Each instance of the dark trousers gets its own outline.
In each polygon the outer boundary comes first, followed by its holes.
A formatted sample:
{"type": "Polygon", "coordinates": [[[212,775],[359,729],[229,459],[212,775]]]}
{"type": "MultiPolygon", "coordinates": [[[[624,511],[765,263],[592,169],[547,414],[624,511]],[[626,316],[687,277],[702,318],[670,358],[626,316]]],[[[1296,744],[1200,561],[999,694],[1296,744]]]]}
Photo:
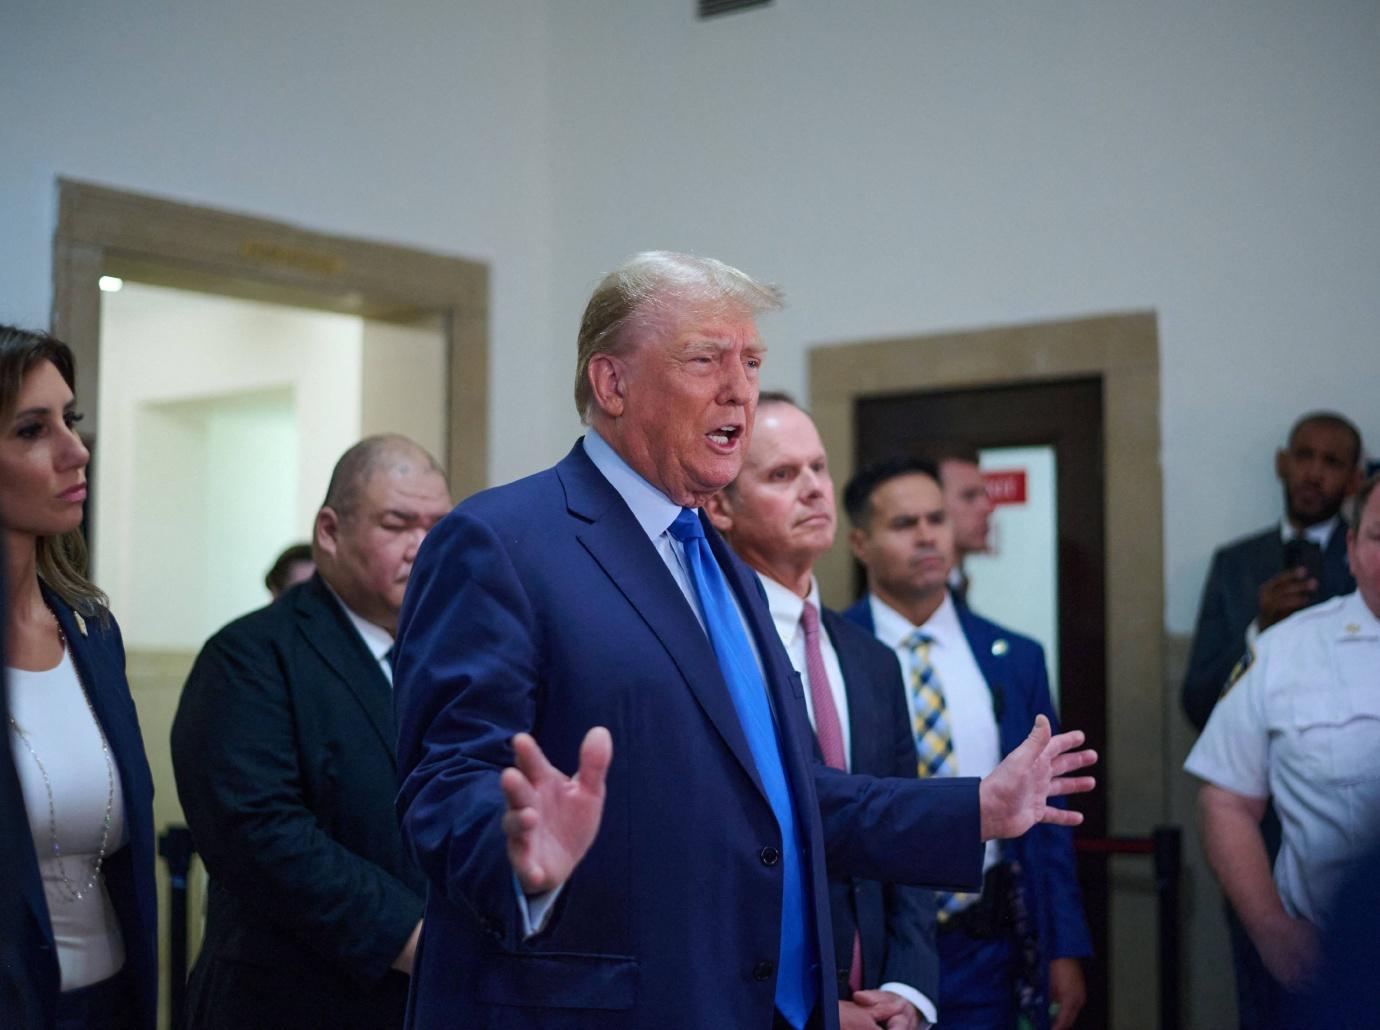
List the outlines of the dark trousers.
{"type": "Polygon", "coordinates": [[[961,930],[944,930],[937,935],[940,971],[938,1007],[940,1026],[946,1030],[1009,1030],[1016,1026],[1018,1016],[1014,985],[1017,972],[1015,948],[1009,936],[980,941],[961,930]]]}
{"type": "Polygon", "coordinates": [[[56,1030],[137,1030],[137,1018],[134,992],[128,976],[122,970],[112,977],[89,986],[64,992],[59,995],[56,1010],[56,1030]]]}

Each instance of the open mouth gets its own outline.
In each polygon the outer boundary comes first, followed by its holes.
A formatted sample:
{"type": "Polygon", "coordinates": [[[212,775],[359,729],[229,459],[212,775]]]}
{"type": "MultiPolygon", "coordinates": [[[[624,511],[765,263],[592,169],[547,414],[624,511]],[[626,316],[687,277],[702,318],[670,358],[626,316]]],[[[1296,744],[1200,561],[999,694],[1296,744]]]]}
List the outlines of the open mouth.
{"type": "Polygon", "coordinates": [[[740,436],[742,431],[741,426],[734,424],[726,424],[708,432],[707,437],[711,442],[724,447],[732,446],[740,436]]]}

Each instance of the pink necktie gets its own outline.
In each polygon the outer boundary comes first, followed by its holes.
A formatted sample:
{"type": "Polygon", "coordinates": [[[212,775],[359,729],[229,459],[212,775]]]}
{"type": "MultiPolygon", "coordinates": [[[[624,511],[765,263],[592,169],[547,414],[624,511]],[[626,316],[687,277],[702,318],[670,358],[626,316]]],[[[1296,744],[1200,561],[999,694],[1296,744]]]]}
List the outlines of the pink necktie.
{"type": "MultiPolygon", "coordinates": [[[[834,768],[847,770],[841,727],[820,645],[818,609],[807,599],[802,610],[801,622],[805,638],[805,664],[813,708],[817,740],[825,763],[834,768]]],[[[849,977],[849,988],[854,991],[860,990],[862,981],[862,963],[860,935],[855,931],[849,977]]]]}

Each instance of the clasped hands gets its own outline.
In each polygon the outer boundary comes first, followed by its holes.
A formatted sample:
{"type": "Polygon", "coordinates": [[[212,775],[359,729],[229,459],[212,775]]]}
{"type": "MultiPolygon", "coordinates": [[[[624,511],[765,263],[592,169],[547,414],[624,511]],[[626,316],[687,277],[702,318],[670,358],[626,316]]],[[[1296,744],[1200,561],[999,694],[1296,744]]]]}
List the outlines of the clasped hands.
{"type": "MultiPolygon", "coordinates": [[[[613,756],[613,741],[607,728],[597,726],[589,730],[580,747],[579,768],[573,776],[567,776],[549,762],[532,736],[521,732],[513,738],[515,765],[504,770],[499,782],[507,804],[503,822],[509,860],[525,894],[542,894],[564,884],[594,841],[601,820],[607,771],[613,756]]],[[[1095,763],[1095,751],[1081,748],[1085,736],[1078,730],[1053,735],[1048,718],[1040,714],[1026,740],[1006,757],[979,785],[982,840],[1016,838],[1038,823],[1073,826],[1082,822],[1082,814],[1048,804],[1051,797],[1091,791],[1096,781],[1090,776],[1072,774],[1095,763]]]]}

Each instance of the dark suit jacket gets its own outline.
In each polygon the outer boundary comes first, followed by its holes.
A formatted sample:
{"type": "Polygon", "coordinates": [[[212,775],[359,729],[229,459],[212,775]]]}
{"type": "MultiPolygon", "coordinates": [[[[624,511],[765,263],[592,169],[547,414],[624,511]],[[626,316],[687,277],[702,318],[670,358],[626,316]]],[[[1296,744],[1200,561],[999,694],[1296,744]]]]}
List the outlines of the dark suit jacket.
{"type": "Polygon", "coordinates": [[[205,943],[189,981],[189,1027],[382,1026],[402,1024],[406,979],[389,968],[421,916],[423,883],[403,845],[392,808],[396,771],[392,748],[394,729],[389,685],[378,664],[319,575],[283,594],[277,602],[229,624],[206,643],[187,681],[172,729],[172,755],[179,795],[197,848],[210,874],[205,943]]]}
{"type": "MultiPolygon", "coordinates": [[[[154,876],[155,850],[152,813],[153,785],[126,676],[122,638],[113,617],[104,625],[94,616],[84,618],[85,633],[79,627],[70,607],[44,586],[44,597],[57,617],[77,671],[108,742],[120,778],[128,843],[108,856],[101,871],[124,938],[127,972],[135,991],[139,1025],[150,1030],[157,1024],[157,903],[154,876]]],[[[53,934],[22,798],[13,809],[5,799],[4,810],[23,821],[17,828],[18,890],[27,912],[15,956],[20,966],[11,978],[38,1000],[38,1026],[53,1026],[60,979],[53,934]]],[[[8,1011],[0,1024],[10,1027],[8,1011]]],[[[14,890],[9,880],[0,889],[14,890]]]]}
{"type": "MultiPolygon", "coordinates": [[[[1284,549],[1278,525],[1226,545],[1215,552],[1202,593],[1188,669],[1181,691],[1182,706],[1191,723],[1201,731],[1235,666],[1246,652],[1246,631],[1258,614],[1258,588],[1285,568],[1284,549]]],[[[1334,530],[1323,555],[1323,573],[1319,584],[1318,601],[1353,591],[1355,585],[1346,559],[1346,527],[1343,521],[1334,530]]]]}
{"type": "MultiPolygon", "coordinates": [[[[847,984],[854,932],[858,932],[862,948],[862,985],[874,989],[883,983],[896,982],[915,988],[937,1005],[939,968],[935,937],[935,904],[932,892],[919,888],[854,878],[838,879],[831,876],[829,885],[834,947],[840,998],[851,996],[847,984]]],[[[828,608],[822,610],[822,621],[842,667],[850,725],[850,768],[853,773],[883,777],[916,778],[917,761],[904,687],[895,653],[864,631],[828,608]]]]}
{"type": "MultiPolygon", "coordinates": [[[[554,469],[468,499],[427,534],[414,567],[400,624],[396,698],[399,715],[400,815],[431,884],[408,1020],[415,1027],[483,1027],[600,1028],[770,1026],[781,920],[781,839],[712,647],[680,589],[627,506],[579,445],[554,469]],[[513,761],[510,740],[517,731],[531,731],[555,766],[573,771],[584,734],[594,724],[611,729],[614,753],[599,833],[563,890],[545,930],[525,940],[513,872],[506,855],[499,775],[513,761]]],[[[705,521],[706,537],[740,603],[762,659],[798,823],[825,1026],[838,1025],[825,862],[842,873],[889,881],[974,884],[981,875],[976,780],[933,791],[914,781],[850,776],[816,764],[800,678],[791,669],[755,580],[705,521]]]]}
{"type": "MultiPolygon", "coordinates": [[[[1041,823],[1020,838],[1003,842],[1004,857],[1020,863],[1023,870],[1026,902],[1045,972],[1050,959],[1069,957],[1085,957],[1091,954],[1091,940],[1084,916],[1070,829],[1041,823]]],[[[982,674],[992,694],[1003,757],[1024,742],[1037,714],[1045,714],[1057,734],[1059,724],[1050,698],[1044,653],[1039,644],[977,615],[967,605],[957,605],[958,618],[982,674]]],[[[842,614],[870,632],[875,630],[866,595],[842,614]]]]}

